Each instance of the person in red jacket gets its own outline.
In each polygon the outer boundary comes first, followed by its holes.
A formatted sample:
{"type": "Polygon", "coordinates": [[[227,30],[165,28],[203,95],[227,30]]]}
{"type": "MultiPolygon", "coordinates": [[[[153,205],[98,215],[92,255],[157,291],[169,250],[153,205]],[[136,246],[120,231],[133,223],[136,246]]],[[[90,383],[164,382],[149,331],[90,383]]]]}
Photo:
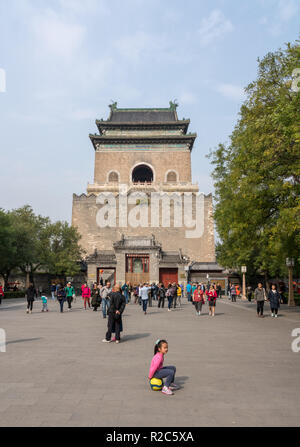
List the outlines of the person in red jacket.
{"type": "Polygon", "coordinates": [[[215,309],[216,303],[217,293],[214,287],[215,286],[210,286],[210,289],[205,291],[208,298],[209,310],[209,314],[210,316],[214,316],[215,314],[215,309]]]}
{"type": "Polygon", "coordinates": [[[86,283],[84,283],[81,289],[82,289],[82,297],[84,301],[84,306],[85,310],[86,308],[87,302],[90,309],[91,307],[90,303],[91,291],[89,287],[88,287],[86,283]]]}
{"type": "Polygon", "coordinates": [[[194,291],[192,299],[196,309],[196,313],[199,317],[201,314],[202,306],[205,302],[204,296],[204,292],[201,288],[201,285],[198,285],[197,289],[194,291]]]}

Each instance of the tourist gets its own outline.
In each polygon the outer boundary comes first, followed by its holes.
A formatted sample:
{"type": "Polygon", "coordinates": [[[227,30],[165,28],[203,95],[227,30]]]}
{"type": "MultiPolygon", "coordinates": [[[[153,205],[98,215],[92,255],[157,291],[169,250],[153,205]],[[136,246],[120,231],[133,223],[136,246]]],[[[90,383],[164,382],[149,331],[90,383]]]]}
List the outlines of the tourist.
{"type": "Polygon", "coordinates": [[[177,300],[177,286],[175,282],[172,285],[171,289],[171,293],[173,300],[173,306],[174,310],[176,308],[177,300]]]}
{"type": "Polygon", "coordinates": [[[126,303],[127,304],[128,304],[129,296],[129,282],[126,283],[126,281],[122,287],[122,291],[125,297],[126,303]]]}
{"type": "Polygon", "coordinates": [[[190,283],[188,282],[186,287],[186,291],[188,303],[189,302],[193,301],[192,300],[192,287],[190,283]]]}
{"type": "Polygon", "coordinates": [[[91,290],[91,298],[92,296],[91,303],[92,308],[93,306],[93,311],[97,311],[97,310],[101,303],[100,289],[96,282],[95,282],[91,290]]]}
{"type": "Polygon", "coordinates": [[[157,340],[154,349],[154,355],[152,359],[148,376],[149,380],[153,378],[161,379],[165,379],[163,388],[162,389],[162,393],[168,395],[172,395],[174,390],[180,389],[174,382],[176,371],[176,366],[167,366],[163,367],[164,357],[168,352],[168,342],[165,340],[157,340]]]}
{"type": "Polygon", "coordinates": [[[75,296],[75,292],[73,286],[72,287],[71,282],[68,282],[66,287],[65,288],[66,295],[66,299],[68,303],[68,311],[70,311],[72,307],[71,304],[75,296]]]}
{"type": "Polygon", "coordinates": [[[48,308],[47,304],[48,300],[46,296],[44,295],[41,296],[42,304],[42,310],[40,311],[44,312],[44,311],[48,312],[48,308]]]}
{"type": "Polygon", "coordinates": [[[251,302],[252,296],[252,288],[249,284],[247,287],[247,297],[249,302],[251,302]]]}
{"type": "Polygon", "coordinates": [[[231,300],[232,302],[236,302],[236,288],[234,284],[233,283],[230,289],[231,300]]]}
{"type": "Polygon", "coordinates": [[[88,307],[91,308],[90,301],[91,294],[91,290],[87,285],[87,283],[84,283],[82,289],[82,297],[84,301],[84,306],[85,310],[87,309],[87,305],[88,303],[88,307]]]}
{"type": "Polygon", "coordinates": [[[270,302],[271,316],[277,318],[278,314],[278,310],[280,306],[280,295],[278,291],[277,290],[276,284],[272,284],[271,289],[268,294],[268,298],[270,302]]]}
{"type": "Polygon", "coordinates": [[[53,282],[50,289],[51,293],[51,296],[53,301],[55,300],[56,286],[55,282],[53,282]]]}
{"type": "Polygon", "coordinates": [[[144,284],[140,291],[142,304],[143,306],[143,311],[146,316],[147,311],[147,307],[149,299],[149,291],[151,291],[151,288],[147,286],[147,285],[145,282],[144,284]]]}
{"type": "Polygon", "coordinates": [[[121,292],[121,288],[119,284],[114,287],[114,292],[110,292],[110,305],[108,311],[108,327],[105,339],[101,340],[104,342],[110,342],[113,328],[115,325],[115,333],[116,343],[120,343],[120,327],[122,324],[122,314],[125,308],[126,304],[126,300],[124,296],[121,292]]]}
{"type": "Polygon", "coordinates": [[[217,294],[217,298],[220,298],[221,296],[221,292],[222,288],[220,284],[218,283],[217,282],[216,290],[217,294]]]}
{"type": "Polygon", "coordinates": [[[180,308],[181,306],[181,301],[182,293],[182,289],[180,285],[181,284],[177,284],[177,302],[179,305],[180,308]]]}
{"type": "Polygon", "coordinates": [[[160,309],[160,307],[164,308],[165,299],[166,293],[163,283],[160,283],[159,286],[157,294],[158,296],[158,306],[160,309]]]}
{"type": "Polygon", "coordinates": [[[194,292],[197,288],[197,287],[196,283],[193,283],[192,288],[192,295],[193,297],[194,292]]]}
{"type": "Polygon", "coordinates": [[[60,307],[60,312],[63,313],[64,303],[66,299],[66,293],[65,289],[61,284],[59,288],[57,291],[57,299],[59,303],[60,307]]]}
{"type": "Polygon", "coordinates": [[[201,314],[202,306],[205,302],[203,289],[202,291],[201,286],[202,285],[198,285],[198,288],[194,291],[193,298],[193,303],[195,306],[196,309],[196,313],[199,317],[201,314]]]}
{"type": "Polygon", "coordinates": [[[254,292],[254,299],[257,304],[257,316],[262,318],[264,317],[263,313],[264,307],[264,302],[266,298],[266,293],[261,282],[259,282],[257,287],[254,292]]]}
{"type": "Polygon", "coordinates": [[[239,285],[236,285],[236,295],[239,299],[241,293],[241,289],[239,285]]]}
{"type": "Polygon", "coordinates": [[[109,307],[110,303],[110,299],[109,295],[112,291],[111,285],[110,281],[107,281],[106,285],[101,289],[100,294],[102,301],[102,310],[103,318],[107,318],[106,317],[109,307]]]}
{"type": "Polygon", "coordinates": [[[166,296],[168,300],[168,311],[171,311],[171,309],[173,301],[173,297],[171,289],[172,289],[172,285],[170,284],[168,284],[168,287],[166,292],[166,296]]]}
{"type": "Polygon", "coordinates": [[[35,299],[36,291],[32,283],[30,283],[30,284],[27,290],[26,289],[27,304],[27,308],[26,313],[30,313],[31,315],[33,308],[33,303],[35,299]]]}
{"type": "Polygon", "coordinates": [[[1,282],[0,285],[0,305],[2,302],[3,297],[4,299],[4,292],[1,282]]]}
{"type": "Polygon", "coordinates": [[[139,301],[139,287],[138,285],[134,285],[133,291],[134,299],[134,304],[137,304],[139,301]]]}
{"type": "Polygon", "coordinates": [[[210,290],[206,290],[206,294],[208,298],[209,311],[209,315],[211,316],[215,316],[215,311],[217,295],[216,290],[215,290],[213,285],[211,285],[209,289],[210,290]]]}

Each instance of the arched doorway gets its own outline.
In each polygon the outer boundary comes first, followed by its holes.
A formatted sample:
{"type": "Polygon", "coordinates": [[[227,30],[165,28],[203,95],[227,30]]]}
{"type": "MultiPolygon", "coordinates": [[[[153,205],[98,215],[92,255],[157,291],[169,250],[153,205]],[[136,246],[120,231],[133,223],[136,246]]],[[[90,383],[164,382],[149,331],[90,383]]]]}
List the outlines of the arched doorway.
{"type": "Polygon", "coordinates": [[[133,169],[132,174],[132,181],[135,183],[139,182],[144,183],[151,183],[153,180],[153,174],[152,170],[149,166],[142,164],[140,164],[133,169]]]}

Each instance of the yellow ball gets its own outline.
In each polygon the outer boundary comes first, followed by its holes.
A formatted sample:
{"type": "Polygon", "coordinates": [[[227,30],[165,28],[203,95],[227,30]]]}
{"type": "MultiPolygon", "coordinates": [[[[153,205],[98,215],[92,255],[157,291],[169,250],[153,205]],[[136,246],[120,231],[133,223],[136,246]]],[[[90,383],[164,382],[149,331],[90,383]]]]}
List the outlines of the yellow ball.
{"type": "Polygon", "coordinates": [[[163,382],[162,379],[155,378],[153,377],[150,381],[150,386],[153,391],[161,391],[163,386],[163,382]]]}

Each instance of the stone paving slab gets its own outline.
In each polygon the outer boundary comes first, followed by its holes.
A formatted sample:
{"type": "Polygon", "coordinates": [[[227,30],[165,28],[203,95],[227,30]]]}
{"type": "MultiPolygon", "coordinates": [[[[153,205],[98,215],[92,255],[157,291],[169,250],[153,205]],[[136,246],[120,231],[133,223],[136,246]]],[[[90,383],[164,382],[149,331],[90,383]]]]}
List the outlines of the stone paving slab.
{"type": "Polygon", "coordinates": [[[57,303],[49,301],[49,313],[40,313],[41,301],[35,301],[32,315],[25,314],[25,300],[5,300],[0,308],[0,327],[7,331],[7,353],[0,353],[0,426],[205,426],[300,426],[300,395],[299,390],[300,354],[291,351],[291,331],[300,325],[300,314],[298,309],[290,309],[283,305],[278,319],[270,318],[268,303],[266,307],[266,319],[257,319],[255,304],[246,302],[231,303],[226,297],[217,303],[216,317],[209,317],[206,304],[201,317],[196,316],[192,305],[184,300],[182,308],[169,312],[154,305],[145,317],[138,305],[128,304],[123,319],[124,331],[120,345],[102,343],[106,330],[107,320],[102,318],[102,313],[83,309],[81,300],[77,299],[73,311],[60,314],[57,303]],[[177,367],[177,381],[183,387],[172,396],[166,396],[150,390],[147,379],[154,344],[157,338],[166,338],[169,342],[169,352],[165,360],[165,365],[172,364],[177,367]]]}

